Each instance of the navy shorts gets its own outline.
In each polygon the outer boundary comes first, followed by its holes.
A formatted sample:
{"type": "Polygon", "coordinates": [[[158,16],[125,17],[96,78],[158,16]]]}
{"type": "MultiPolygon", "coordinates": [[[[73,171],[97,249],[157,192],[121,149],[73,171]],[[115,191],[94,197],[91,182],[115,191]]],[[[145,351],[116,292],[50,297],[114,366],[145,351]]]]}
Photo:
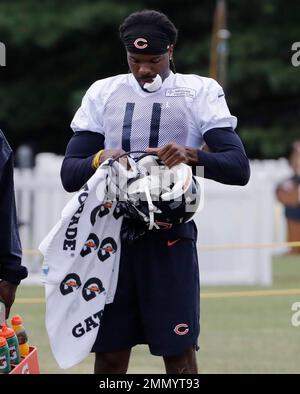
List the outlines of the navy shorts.
{"type": "Polygon", "coordinates": [[[128,349],[138,344],[148,344],[151,354],[159,356],[170,356],[179,355],[192,346],[198,349],[200,298],[199,272],[196,245],[197,230],[193,221],[180,225],[183,231],[162,230],[150,232],[132,245],[122,243],[119,275],[117,288],[113,304],[106,303],[97,338],[91,352],[110,352],[128,349]]]}

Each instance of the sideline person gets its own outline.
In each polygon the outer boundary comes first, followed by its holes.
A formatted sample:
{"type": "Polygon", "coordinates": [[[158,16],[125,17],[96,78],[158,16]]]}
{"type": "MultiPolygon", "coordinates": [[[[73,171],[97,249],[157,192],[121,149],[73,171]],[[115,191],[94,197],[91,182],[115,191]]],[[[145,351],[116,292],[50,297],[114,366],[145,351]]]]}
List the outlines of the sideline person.
{"type": "Polygon", "coordinates": [[[17,221],[15,201],[13,175],[13,156],[12,151],[2,131],[0,129],[0,301],[4,303],[6,307],[6,319],[8,318],[11,306],[14,302],[17,288],[21,280],[27,277],[27,268],[21,265],[22,254],[17,221]]]}
{"type": "MultiPolygon", "coordinates": [[[[287,242],[300,242],[300,140],[296,140],[292,145],[290,150],[289,159],[289,163],[291,168],[293,172],[293,175],[287,179],[281,182],[276,189],[276,194],[279,201],[284,205],[285,211],[285,216],[287,223],[287,242]]],[[[300,245],[299,247],[295,247],[290,250],[289,254],[300,254],[300,245]]]]}

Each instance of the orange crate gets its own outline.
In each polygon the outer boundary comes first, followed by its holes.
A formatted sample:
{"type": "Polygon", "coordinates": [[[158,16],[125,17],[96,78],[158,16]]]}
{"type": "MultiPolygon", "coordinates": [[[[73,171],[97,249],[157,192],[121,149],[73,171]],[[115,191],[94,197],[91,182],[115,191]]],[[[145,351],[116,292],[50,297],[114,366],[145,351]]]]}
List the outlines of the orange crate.
{"type": "Polygon", "coordinates": [[[12,367],[10,374],[39,374],[40,372],[39,368],[37,352],[37,348],[33,346],[29,346],[29,353],[26,357],[22,357],[20,363],[16,365],[13,364],[12,367]]]}

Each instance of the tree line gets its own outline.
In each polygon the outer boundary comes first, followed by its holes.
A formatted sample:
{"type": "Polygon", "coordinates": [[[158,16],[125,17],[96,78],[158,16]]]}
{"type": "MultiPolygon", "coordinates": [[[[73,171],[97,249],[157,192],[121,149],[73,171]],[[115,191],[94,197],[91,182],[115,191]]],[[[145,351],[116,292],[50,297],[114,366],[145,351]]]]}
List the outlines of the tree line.
{"type": "MultiPolygon", "coordinates": [[[[14,149],[24,143],[31,144],[35,152],[50,151],[62,154],[71,135],[70,123],[85,91],[95,80],[117,74],[128,72],[124,48],[118,36],[118,26],[129,13],[146,8],[159,10],[167,14],[179,30],[179,37],[174,56],[177,72],[209,76],[210,47],[213,17],[215,2],[210,0],[195,1],[189,0],[166,0],[162,2],[155,0],[136,1],[106,0],[76,0],[63,2],[56,0],[47,0],[40,2],[33,0],[3,0],[0,4],[0,40],[6,47],[6,66],[0,67],[0,126],[7,135],[14,149]]],[[[292,45],[300,40],[299,18],[300,12],[300,2],[283,0],[250,1],[244,0],[228,0],[228,28],[230,32],[226,96],[231,112],[238,117],[238,132],[243,140],[250,158],[275,158],[286,155],[293,140],[300,137],[299,120],[299,79],[300,67],[292,63],[292,45]]]]}

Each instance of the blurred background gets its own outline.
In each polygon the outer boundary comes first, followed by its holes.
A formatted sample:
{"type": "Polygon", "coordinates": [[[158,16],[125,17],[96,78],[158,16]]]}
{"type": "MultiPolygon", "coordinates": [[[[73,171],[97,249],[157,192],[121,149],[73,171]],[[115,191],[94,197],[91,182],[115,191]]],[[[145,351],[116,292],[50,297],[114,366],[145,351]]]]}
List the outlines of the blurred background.
{"type": "MultiPolygon", "coordinates": [[[[7,66],[2,68],[0,73],[1,93],[0,122],[14,148],[24,143],[32,145],[35,153],[47,151],[63,154],[70,135],[69,125],[75,111],[79,105],[83,94],[93,81],[116,74],[126,73],[128,69],[124,49],[118,37],[118,26],[129,13],[144,8],[154,8],[163,11],[172,19],[179,30],[179,38],[174,58],[178,72],[209,76],[212,25],[216,2],[211,0],[194,1],[188,0],[160,1],[156,0],[136,1],[75,0],[71,1],[46,0],[42,2],[31,0],[1,0],[0,5],[0,39],[7,47],[7,66]]],[[[229,50],[227,73],[227,99],[230,109],[239,119],[238,130],[245,144],[250,158],[269,159],[286,155],[291,142],[299,133],[299,68],[291,66],[292,43],[299,41],[299,24],[300,2],[291,0],[268,0],[264,1],[228,0],[227,5],[227,25],[230,35],[228,40],[229,50]]]]}
{"type": "MultiPolygon", "coordinates": [[[[15,182],[20,231],[24,250],[24,262],[30,269],[29,286],[20,288],[14,311],[22,313],[30,328],[32,341],[40,347],[41,371],[45,373],[60,373],[51,355],[43,323],[44,307],[42,288],[32,285],[40,282],[41,257],[36,250],[41,240],[59,219],[61,210],[71,196],[63,191],[59,177],[60,166],[67,143],[73,133],[69,126],[85,92],[95,80],[128,72],[124,48],[118,36],[118,26],[129,13],[146,8],[159,10],[167,14],[180,31],[174,57],[177,72],[192,73],[217,79],[225,89],[227,103],[232,114],[238,117],[238,131],[251,161],[252,177],[245,188],[227,186],[205,181],[205,209],[197,214],[196,221],[199,232],[199,256],[203,288],[202,309],[202,345],[199,353],[200,369],[203,373],[218,372],[300,372],[299,329],[291,325],[291,305],[300,298],[299,284],[300,276],[299,256],[283,242],[289,239],[286,208],[276,193],[279,183],[296,175],[289,161],[292,143],[300,138],[299,80],[300,67],[292,63],[293,44],[300,41],[300,2],[293,0],[269,0],[185,1],[173,0],[157,1],[77,0],[69,1],[1,0],[0,5],[0,41],[6,46],[6,67],[0,67],[0,126],[15,152],[16,165],[15,182]],[[276,353],[286,357],[276,358],[276,353]]],[[[162,365],[155,357],[152,365],[146,348],[140,347],[130,372],[163,372],[162,365]]],[[[89,359],[72,372],[91,372],[93,362],[89,359]]],[[[300,234],[296,232],[295,241],[300,241],[300,234]]]]}

